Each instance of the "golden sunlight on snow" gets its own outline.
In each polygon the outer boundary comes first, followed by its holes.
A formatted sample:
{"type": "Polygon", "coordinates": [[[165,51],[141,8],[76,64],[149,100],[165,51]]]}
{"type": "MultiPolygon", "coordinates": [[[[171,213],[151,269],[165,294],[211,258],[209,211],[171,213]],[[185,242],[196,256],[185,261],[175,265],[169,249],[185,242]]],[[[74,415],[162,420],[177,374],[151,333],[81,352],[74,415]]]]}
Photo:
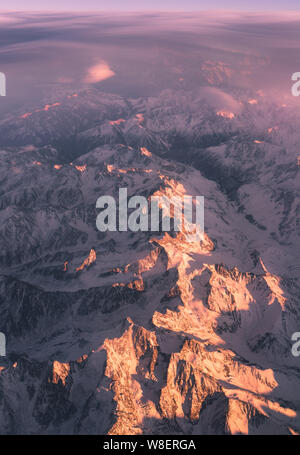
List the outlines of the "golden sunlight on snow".
{"type": "Polygon", "coordinates": [[[54,361],[53,364],[53,381],[51,381],[55,384],[58,384],[60,379],[64,387],[66,384],[66,378],[68,377],[70,370],[70,365],[67,363],[61,363],[57,361],[54,361]]]}
{"type": "Polygon", "coordinates": [[[139,173],[137,172],[149,174],[153,172],[152,169],[147,169],[129,168],[125,169],[119,168],[117,168],[113,165],[106,165],[107,170],[110,174],[114,172],[119,176],[126,174],[135,173],[139,173]]]}
{"type": "Polygon", "coordinates": [[[86,169],[87,168],[86,164],[82,165],[76,165],[75,167],[79,172],[83,173],[86,169]]]}
{"type": "Polygon", "coordinates": [[[28,112],[20,116],[21,119],[25,119],[32,115],[32,113],[30,112],[28,112]]]}
{"type": "Polygon", "coordinates": [[[136,117],[139,123],[142,123],[144,120],[144,115],[142,113],[138,113],[137,115],[136,113],[136,117]]]}
{"type": "Polygon", "coordinates": [[[142,155],[144,155],[148,157],[151,157],[152,155],[152,153],[145,147],[141,147],[140,150],[142,155]]]}
{"type": "Polygon", "coordinates": [[[110,125],[118,125],[118,126],[126,121],[124,120],[126,119],[121,118],[120,119],[109,121],[110,125]]]}
{"type": "Polygon", "coordinates": [[[107,170],[110,174],[115,168],[115,166],[113,165],[107,165],[106,168],[107,166],[107,170]]]}
{"type": "Polygon", "coordinates": [[[234,113],[226,111],[218,111],[216,114],[221,117],[229,119],[233,119],[235,117],[234,113]]]}
{"type": "Polygon", "coordinates": [[[61,105],[61,103],[57,102],[56,103],[50,104],[46,104],[43,108],[39,109],[37,109],[33,112],[28,112],[20,116],[19,118],[24,119],[28,118],[30,116],[34,113],[45,111],[47,111],[51,108],[56,107],[61,105]]]}
{"type": "Polygon", "coordinates": [[[89,255],[83,262],[80,266],[76,268],[76,272],[81,271],[86,267],[90,266],[92,263],[96,261],[96,253],[94,249],[91,249],[89,255]]]}
{"type": "Polygon", "coordinates": [[[143,376],[145,381],[156,381],[154,371],[158,356],[157,343],[155,333],[133,325],[132,321],[128,319],[130,325],[121,338],[106,339],[103,344],[103,348],[107,353],[107,359],[105,375],[112,380],[114,399],[116,402],[116,421],[108,434],[126,435],[138,434],[142,433],[141,427],[144,419],[160,419],[160,416],[153,401],[144,397],[142,388],[139,382],[135,377],[138,374],[143,376]],[[141,368],[139,367],[140,359],[144,359],[145,365],[141,368]]]}
{"type": "Polygon", "coordinates": [[[278,131],[279,127],[277,126],[272,127],[268,128],[268,132],[269,134],[273,132],[274,131],[278,131]]]}

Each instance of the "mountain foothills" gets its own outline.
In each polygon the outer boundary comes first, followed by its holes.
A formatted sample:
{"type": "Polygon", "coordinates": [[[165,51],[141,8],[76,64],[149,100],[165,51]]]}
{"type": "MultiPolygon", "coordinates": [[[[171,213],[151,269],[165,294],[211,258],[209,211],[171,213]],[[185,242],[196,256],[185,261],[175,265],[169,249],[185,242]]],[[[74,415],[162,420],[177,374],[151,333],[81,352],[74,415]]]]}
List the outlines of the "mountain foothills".
{"type": "Polygon", "coordinates": [[[0,329],[7,337],[7,357],[0,357],[0,434],[296,434],[300,432],[300,359],[291,354],[292,334],[300,330],[299,169],[300,118],[293,108],[272,101],[263,94],[210,88],[191,91],[165,90],[156,97],[129,99],[92,89],[53,95],[42,104],[8,116],[0,122],[0,329]],[[205,234],[202,242],[189,242],[182,232],[99,232],[96,227],[96,200],[103,195],[118,197],[118,189],[127,187],[128,195],[205,196],[205,234]]]}

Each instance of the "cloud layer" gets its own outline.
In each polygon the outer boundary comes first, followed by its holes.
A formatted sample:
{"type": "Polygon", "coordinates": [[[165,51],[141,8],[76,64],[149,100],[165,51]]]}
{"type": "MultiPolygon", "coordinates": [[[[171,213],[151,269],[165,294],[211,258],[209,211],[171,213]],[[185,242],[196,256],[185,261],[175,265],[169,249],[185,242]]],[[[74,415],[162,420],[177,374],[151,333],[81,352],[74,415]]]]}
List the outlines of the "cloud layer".
{"type": "Polygon", "coordinates": [[[123,14],[102,13],[97,14],[19,13],[0,13],[0,71],[7,75],[7,96],[0,106],[0,112],[11,103],[23,102],[25,98],[34,100],[57,85],[76,84],[76,91],[83,84],[93,84],[101,82],[101,89],[129,96],[152,96],[167,88],[192,90],[209,85],[223,88],[229,85],[244,88],[256,88],[271,93],[290,92],[290,75],[300,70],[297,66],[300,50],[300,14],[295,13],[245,14],[230,12],[218,13],[214,12],[170,14],[157,13],[123,14]]]}

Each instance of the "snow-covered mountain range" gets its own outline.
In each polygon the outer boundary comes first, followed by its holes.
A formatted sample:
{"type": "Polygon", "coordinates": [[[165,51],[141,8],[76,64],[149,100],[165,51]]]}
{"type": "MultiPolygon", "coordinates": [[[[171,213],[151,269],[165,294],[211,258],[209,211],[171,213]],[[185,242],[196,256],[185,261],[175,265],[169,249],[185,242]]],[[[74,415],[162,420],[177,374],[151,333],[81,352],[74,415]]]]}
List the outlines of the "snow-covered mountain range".
{"type": "Polygon", "coordinates": [[[7,357],[0,357],[0,432],[6,434],[292,434],[300,432],[300,360],[291,354],[292,334],[300,330],[299,187],[298,145],[300,141],[300,120],[292,107],[279,104],[259,93],[209,87],[190,92],[165,90],[157,97],[130,99],[90,89],[54,94],[39,105],[9,115],[0,122],[0,330],[7,336],[7,357]],[[119,188],[127,187],[129,195],[201,195],[205,197],[205,235],[202,242],[189,243],[183,233],[149,232],[99,232],[96,228],[96,200],[101,194],[117,197],[119,188]]]}

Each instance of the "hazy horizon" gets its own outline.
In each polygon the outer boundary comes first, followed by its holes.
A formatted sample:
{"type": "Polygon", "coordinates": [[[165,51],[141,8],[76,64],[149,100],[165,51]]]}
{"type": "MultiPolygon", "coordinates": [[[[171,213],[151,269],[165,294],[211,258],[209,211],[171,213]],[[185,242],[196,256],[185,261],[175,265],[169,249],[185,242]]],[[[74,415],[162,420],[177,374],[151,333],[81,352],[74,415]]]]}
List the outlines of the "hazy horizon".
{"type": "Polygon", "coordinates": [[[28,0],[24,6],[24,1],[16,0],[12,0],[9,5],[9,10],[30,11],[30,10],[45,11],[53,11],[57,10],[62,11],[124,11],[132,12],[141,11],[178,11],[182,12],[210,10],[216,9],[225,10],[250,11],[277,11],[291,10],[300,11],[300,6],[298,0],[289,0],[285,1],[279,0],[262,0],[244,1],[242,6],[240,0],[229,0],[226,2],[219,0],[202,1],[196,0],[186,0],[184,3],[179,0],[167,0],[163,1],[155,0],[142,2],[137,0],[129,0],[125,2],[120,0],[113,0],[109,2],[100,2],[96,0],[86,0],[83,6],[81,0],[57,0],[42,3],[36,0],[28,0]]]}

